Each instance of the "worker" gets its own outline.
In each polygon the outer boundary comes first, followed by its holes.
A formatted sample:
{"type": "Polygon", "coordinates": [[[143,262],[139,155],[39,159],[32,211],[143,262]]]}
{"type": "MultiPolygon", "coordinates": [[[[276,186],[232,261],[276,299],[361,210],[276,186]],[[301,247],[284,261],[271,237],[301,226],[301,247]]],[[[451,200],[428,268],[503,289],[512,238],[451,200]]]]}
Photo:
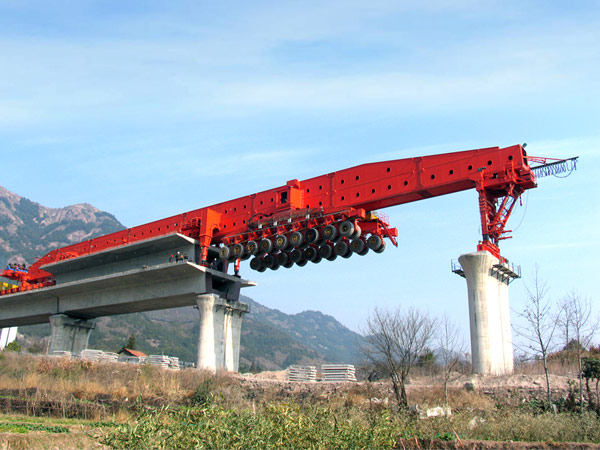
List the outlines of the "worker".
{"type": "Polygon", "coordinates": [[[174,255],[172,254],[170,254],[169,259],[169,263],[172,263],[173,261],[174,255]]]}

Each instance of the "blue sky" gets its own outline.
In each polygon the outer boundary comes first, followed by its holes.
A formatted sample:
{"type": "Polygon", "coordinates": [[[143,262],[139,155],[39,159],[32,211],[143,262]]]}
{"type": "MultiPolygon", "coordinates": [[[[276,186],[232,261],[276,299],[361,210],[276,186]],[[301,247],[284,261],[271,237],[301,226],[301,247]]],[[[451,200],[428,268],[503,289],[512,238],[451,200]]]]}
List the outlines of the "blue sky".
{"type": "MultiPolygon", "coordinates": [[[[366,162],[527,142],[529,154],[554,157],[581,156],[579,170],[567,179],[543,178],[508,222],[516,237],[501,246],[504,255],[522,266],[525,277],[511,286],[511,303],[516,312],[523,309],[524,289],[537,262],[556,299],[574,287],[598,303],[596,287],[598,252],[600,149],[600,3],[596,1],[565,2],[553,1],[370,1],[238,2],[40,1],[24,2],[7,0],[0,3],[0,134],[4,166],[0,185],[52,208],[85,202],[112,213],[128,227],[284,184],[288,179],[304,179],[366,162]]],[[[399,246],[378,255],[261,274],[245,269],[242,273],[260,284],[246,293],[262,303],[291,313],[313,308],[331,314],[356,331],[374,306],[418,305],[436,314],[447,313],[468,330],[466,283],[450,271],[450,260],[474,250],[479,236],[477,197],[470,191],[385,210],[400,233],[399,246]]]]}

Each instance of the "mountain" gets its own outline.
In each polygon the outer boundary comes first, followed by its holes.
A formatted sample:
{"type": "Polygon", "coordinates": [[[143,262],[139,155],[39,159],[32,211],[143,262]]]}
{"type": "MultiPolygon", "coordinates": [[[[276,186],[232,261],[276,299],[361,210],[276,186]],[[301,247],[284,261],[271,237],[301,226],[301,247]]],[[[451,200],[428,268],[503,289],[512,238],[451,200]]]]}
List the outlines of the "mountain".
{"type": "MultiPolygon", "coordinates": [[[[329,316],[316,311],[308,311],[291,315],[264,306],[250,298],[242,296],[241,300],[250,304],[251,312],[243,318],[240,354],[240,368],[279,370],[293,364],[301,364],[327,362],[353,363],[359,360],[358,343],[362,338],[329,316]]],[[[52,249],[123,229],[123,225],[112,215],[101,211],[88,204],[80,204],[57,209],[45,207],[0,187],[0,264],[10,261],[29,264],[52,249]]],[[[173,309],[98,318],[96,329],[90,335],[89,347],[109,351],[118,351],[132,335],[136,337],[137,348],[148,354],[164,354],[178,357],[183,361],[196,361],[199,328],[198,312],[192,307],[173,309]]],[[[18,328],[25,344],[43,350],[40,341],[50,335],[50,325],[37,325],[18,328]]]]}
{"type": "Polygon", "coordinates": [[[317,311],[306,311],[292,315],[287,314],[275,309],[270,309],[256,302],[248,297],[242,296],[241,300],[250,304],[253,319],[257,322],[275,327],[285,332],[294,339],[322,355],[327,362],[355,362],[362,358],[358,348],[363,341],[363,337],[344,326],[333,317],[317,311]]]}
{"type": "Polygon", "coordinates": [[[20,263],[30,263],[54,249],[76,243],[97,236],[114,232],[125,228],[113,215],[103,212],[88,204],[79,204],[61,208],[48,208],[18,195],[0,186],[0,264],[10,261],[20,263]]]}

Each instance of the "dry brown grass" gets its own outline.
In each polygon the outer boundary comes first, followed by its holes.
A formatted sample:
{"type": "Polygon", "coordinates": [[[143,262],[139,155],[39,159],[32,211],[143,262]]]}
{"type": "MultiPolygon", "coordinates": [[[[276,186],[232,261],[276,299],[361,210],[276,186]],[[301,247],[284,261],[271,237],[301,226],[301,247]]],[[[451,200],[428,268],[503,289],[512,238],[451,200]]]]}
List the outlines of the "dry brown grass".
{"type": "MultiPolygon", "coordinates": [[[[268,405],[283,402],[329,406],[335,409],[346,409],[363,405],[393,406],[395,401],[390,382],[333,384],[329,383],[293,383],[244,377],[223,372],[215,374],[207,371],[193,370],[172,371],[149,365],[131,365],[120,363],[93,363],[80,360],[0,353],[0,409],[31,414],[56,415],[63,417],[79,417],[100,420],[107,417],[119,417],[122,421],[132,411],[149,405],[186,404],[201,401],[208,396],[226,408],[244,408],[260,410],[268,405]]],[[[409,403],[429,407],[443,405],[443,391],[439,380],[427,376],[407,386],[409,403]]],[[[467,392],[458,380],[449,390],[449,405],[454,409],[465,409],[492,410],[499,397],[492,398],[480,392],[467,392]]]]}
{"type": "Polygon", "coordinates": [[[102,395],[117,399],[143,397],[182,398],[191,394],[200,381],[211,375],[202,371],[172,371],[146,365],[139,366],[116,363],[93,363],[80,360],[21,355],[6,353],[0,362],[0,389],[19,389],[36,388],[43,391],[58,391],[78,393],[78,397],[87,398],[102,395]]]}
{"type": "MultiPolygon", "coordinates": [[[[574,358],[569,360],[556,358],[548,361],[548,369],[550,374],[575,378],[577,377],[578,369],[577,362],[574,358]]],[[[523,364],[515,364],[514,374],[536,375],[540,375],[544,374],[544,370],[542,361],[533,361],[523,364]]]]}
{"type": "Polygon", "coordinates": [[[130,410],[136,403],[153,404],[181,403],[191,396],[198,385],[212,374],[203,371],[195,370],[173,371],[146,365],[138,366],[119,363],[93,363],[81,360],[0,353],[0,406],[6,411],[16,411],[26,413],[52,414],[67,417],[74,416],[95,419],[111,414],[116,414],[123,404],[130,410]]]}

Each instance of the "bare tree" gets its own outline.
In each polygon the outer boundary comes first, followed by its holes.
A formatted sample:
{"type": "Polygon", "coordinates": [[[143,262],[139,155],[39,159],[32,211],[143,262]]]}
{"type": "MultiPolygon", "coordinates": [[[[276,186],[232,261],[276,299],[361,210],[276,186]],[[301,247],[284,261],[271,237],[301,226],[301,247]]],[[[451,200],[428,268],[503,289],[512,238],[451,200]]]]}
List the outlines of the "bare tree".
{"type": "Polygon", "coordinates": [[[569,316],[571,329],[571,338],[576,341],[575,350],[575,354],[578,366],[579,390],[580,412],[583,413],[583,394],[582,363],[583,353],[591,343],[598,326],[597,321],[593,320],[591,302],[589,298],[583,298],[577,291],[573,290],[563,298],[562,302],[565,312],[569,316]]]}
{"type": "Polygon", "coordinates": [[[408,403],[405,385],[410,371],[424,350],[433,338],[435,321],[425,313],[413,308],[402,311],[398,308],[392,311],[388,311],[375,308],[373,312],[367,319],[365,331],[366,343],[362,349],[366,358],[391,378],[394,392],[399,408],[407,408],[408,403]]]}
{"type": "Polygon", "coordinates": [[[570,358],[570,349],[569,345],[570,345],[572,337],[572,328],[573,324],[572,313],[570,303],[568,296],[565,296],[560,300],[559,305],[559,309],[557,317],[556,316],[557,325],[562,335],[564,344],[563,348],[567,353],[570,358]]]}
{"type": "Polygon", "coordinates": [[[530,352],[540,358],[543,362],[546,384],[546,394],[548,402],[551,402],[550,385],[547,357],[554,344],[554,336],[557,326],[556,316],[552,310],[552,303],[546,299],[548,292],[547,283],[539,277],[539,268],[536,266],[533,278],[533,286],[526,286],[527,296],[527,301],[524,311],[519,315],[527,321],[525,326],[516,328],[516,332],[526,340],[526,345],[530,352]]]}
{"type": "Polygon", "coordinates": [[[448,384],[451,380],[453,375],[459,368],[464,359],[465,347],[463,338],[459,328],[447,315],[444,315],[440,322],[439,329],[437,335],[437,343],[439,354],[438,359],[442,369],[442,377],[444,392],[444,401],[447,406],[448,403],[448,384]]]}

